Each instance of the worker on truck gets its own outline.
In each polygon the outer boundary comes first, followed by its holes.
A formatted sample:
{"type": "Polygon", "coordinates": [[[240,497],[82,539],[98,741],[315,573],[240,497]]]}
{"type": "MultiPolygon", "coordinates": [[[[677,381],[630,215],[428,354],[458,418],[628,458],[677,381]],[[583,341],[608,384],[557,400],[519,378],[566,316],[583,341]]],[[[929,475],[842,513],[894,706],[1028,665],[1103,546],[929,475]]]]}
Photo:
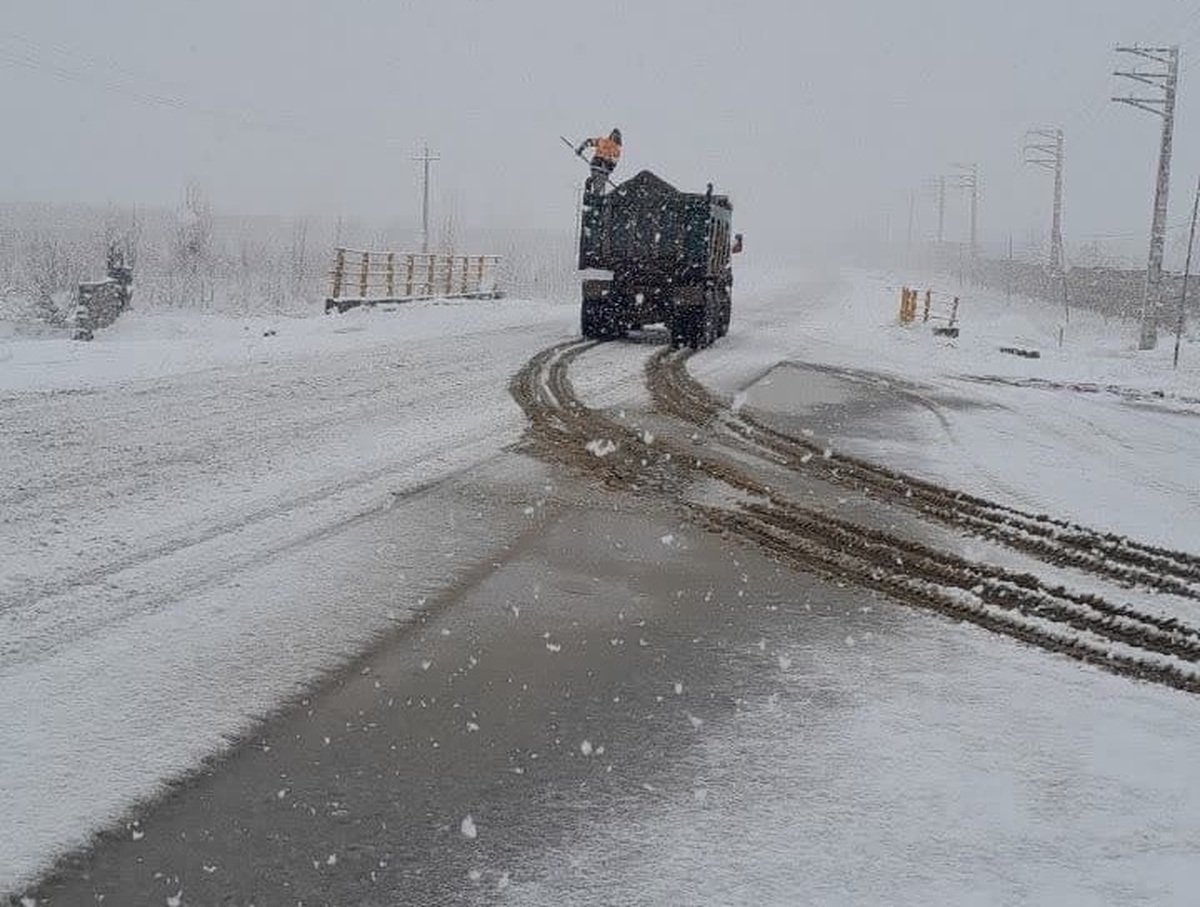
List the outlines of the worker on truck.
{"type": "Polygon", "coordinates": [[[603,194],[609,177],[614,170],[620,157],[622,148],[622,137],[619,129],[613,128],[607,137],[588,138],[576,148],[576,153],[581,156],[586,148],[594,149],[590,162],[591,174],[585,190],[590,194],[603,194]]]}

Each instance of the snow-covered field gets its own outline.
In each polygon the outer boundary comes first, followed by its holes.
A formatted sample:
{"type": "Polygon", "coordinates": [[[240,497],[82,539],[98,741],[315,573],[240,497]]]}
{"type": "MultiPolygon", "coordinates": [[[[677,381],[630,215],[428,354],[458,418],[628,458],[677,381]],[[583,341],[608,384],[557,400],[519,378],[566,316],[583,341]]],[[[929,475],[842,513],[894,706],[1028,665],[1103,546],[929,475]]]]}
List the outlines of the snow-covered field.
{"type": "Polygon", "coordinates": [[[928,324],[897,325],[901,275],[861,273],[818,281],[775,273],[740,280],[738,291],[755,302],[752,312],[743,311],[722,355],[700,356],[689,365],[693,373],[712,387],[732,393],[781,361],[792,360],[895,378],[924,411],[915,419],[909,414],[889,441],[858,448],[851,437],[850,450],[956,488],[1186,550],[1200,549],[1200,449],[1200,344],[1185,336],[1178,370],[1171,367],[1173,338],[1164,335],[1156,351],[1135,351],[1135,326],[1075,308],[1065,324],[1061,308],[975,288],[960,289],[948,278],[908,284],[961,295],[959,339],[933,337],[928,324]],[[1038,351],[1040,359],[1023,358],[999,352],[1002,346],[1038,351]]]}
{"type": "MultiPolygon", "coordinates": [[[[9,743],[0,754],[0,890],[4,890],[176,773],[194,766],[232,735],[416,605],[420,581],[443,563],[436,540],[414,536],[391,567],[412,574],[388,614],[334,596],[348,573],[363,567],[346,554],[356,521],[412,490],[484,460],[521,435],[522,416],[506,391],[509,377],[532,353],[576,331],[575,305],[503,300],[309,317],[242,320],[134,311],[90,345],[55,339],[0,339],[0,720],[9,743]]],[[[964,289],[958,340],[935,339],[925,325],[896,325],[900,276],[796,271],[740,274],[731,336],[688,366],[705,383],[732,394],[788,359],[884,374],[922,403],[885,442],[847,436],[852,451],[989,497],[1195,552],[1200,543],[1200,344],[1185,343],[1180,370],[1171,370],[1169,341],[1152,354],[1131,352],[1132,329],[1074,310],[1059,348],[1060,310],[964,289]],[[1037,360],[1002,355],[999,346],[1037,347],[1037,360]]],[[[1146,703],[1178,717],[1193,707],[1181,693],[1143,689],[1110,702],[1106,720],[1155,743],[1145,724],[1146,703]]],[[[638,375],[580,376],[581,389],[609,404],[639,399],[638,375]]],[[[1157,808],[1136,798],[1147,776],[1106,760],[1103,771],[1134,792],[1120,801],[1124,810],[1157,808]]],[[[1077,713],[1086,693],[1075,692],[1035,709],[1050,737],[1055,714],[1077,713]]],[[[1155,775],[1156,795],[1200,780],[1184,763],[1155,775]]],[[[990,678],[1018,675],[1043,654],[1020,651],[992,665],[990,678]]],[[[833,734],[839,745],[886,747],[872,724],[833,734]]],[[[939,714],[945,742],[955,737],[954,716],[938,711],[935,697],[916,697],[908,705],[923,716],[939,714]]],[[[458,558],[482,558],[490,541],[465,533],[458,558]]],[[[1171,752],[1200,746],[1200,733],[1175,729],[1171,752]]],[[[1054,743],[1026,727],[1029,748],[1054,743]]],[[[841,778],[839,790],[853,800],[855,778],[841,778]]],[[[1096,695],[1121,682],[1104,677],[1096,695]]],[[[1179,840],[1200,834],[1200,819],[1179,840]]]]}

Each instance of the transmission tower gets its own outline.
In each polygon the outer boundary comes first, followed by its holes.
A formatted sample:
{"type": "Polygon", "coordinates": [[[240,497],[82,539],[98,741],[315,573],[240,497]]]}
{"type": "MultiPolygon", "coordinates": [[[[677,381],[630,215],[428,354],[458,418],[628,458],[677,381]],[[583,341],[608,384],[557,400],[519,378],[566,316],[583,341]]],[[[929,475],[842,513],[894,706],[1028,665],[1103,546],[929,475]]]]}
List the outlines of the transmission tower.
{"type": "Polygon", "coordinates": [[[921,181],[920,188],[920,198],[925,199],[932,199],[936,208],[937,223],[936,240],[939,247],[943,244],[945,228],[946,176],[932,176],[921,181]]]}
{"type": "Polygon", "coordinates": [[[972,257],[976,256],[978,247],[977,236],[978,198],[979,181],[977,164],[956,163],[951,165],[957,172],[944,177],[943,180],[949,180],[952,187],[969,191],[970,195],[970,229],[969,247],[972,257]]]}
{"type": "Polygon", "coordinates": [[[1117,46],[1116,52],[1135,57],[1135,69],[1114,71],[1115,76],[1129,79],[1155,89],[1152,96],[1130,96],[1112,97],[1113,101],[1126,104],[1159,116],[1162,120],[1161,142],[1156,183],[1147,272],[1141,315],[1139,349],[1148,350],[1157,346],[1157,323],[1162,301],[1162,269],[1169,187],[1179,55],[1179,46],[1153,47],[1133,46],[1117,46]],[[1153,66],[1146,67],[1146,60],[1153,66]],[[1143,68],[1136,68],[1139,62],[1143,68]]]}
{"type": "Polygon", "coordinates": [[[430,163],[440,161],[440,156],[435,153],[431,154],[429,147],[425,145],[422,154],[414,156],[413,160],[423,164],[422,187],[422,218],[421,251],[424,254],[429,252],[429,203],[430,163]]]}
{"type": "Polygon", "coordinates": [[[1054,275],[1063,272],[1063,245],[1062,228],[1064,149],[1064,136],[1062,128],[1030,130],[1026,132],[1023,153],[1023,162],[1054,172],[1054,193],[1049,268],[1054,275]]]}

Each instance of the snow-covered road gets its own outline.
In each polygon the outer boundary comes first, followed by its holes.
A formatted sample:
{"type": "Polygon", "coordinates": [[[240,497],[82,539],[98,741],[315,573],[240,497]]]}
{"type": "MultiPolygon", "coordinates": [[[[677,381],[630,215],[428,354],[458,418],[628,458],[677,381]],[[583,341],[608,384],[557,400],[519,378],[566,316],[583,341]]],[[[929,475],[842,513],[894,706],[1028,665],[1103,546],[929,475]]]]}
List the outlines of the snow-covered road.
{"type": "MultiPolygon", "coordinates": [[[[54,340],[10,342],[0,354],[0,566],[0,722],[13,745],[0,750],[0,890],[62,846],[82,843],[89,832],[238,732],[417,604],[420,588],[396,590],[391,614],[340,601],[346,578],[322,562],[323,553],[346,543],[337,532],[420,488],[492,456],[522,435],[523,418],[507,393],[507,379],[533,351],[572,332],[576,315],[569,307],[506,301],[464,305],[428,303],[400,313],[358,311],[336,318],[235,320],[137,313],[90,345],[54,340]]],[[[410,568],[415,549],[398,558],[410,568]]]]}
{"type": "MultiPolygon", "coordinates": [[[[437,514],[413,514],[411,533],[382,542],[371,516],[408,505],[414,491],[490,458],[522,434],[524,417],[509,395],[508,379],[533,353],[576,332],[575,305],[509,301],[422,305],[396,312],[354,312],[338,318],[239,320],[136,312],[92,344],[10,338],[0,346],[0,724],[15,744],[0,751],[0,891],[4,891],[205,757],[412,611],[451,573],[483,561],[503,539],[490,527],[454,516],[435,532],[437,514]]],[[[1186,344],[1183,369],[1170,371],[1167,350],[1135,356],[1119,327],[1077,312],[1057,347],[1058,314],[1037,304],[964,290],[961,337],[953,343],[895,323],[899,279],[886,275],[764,271],[740,276],[731,336],[689,361],[692,374],[715,390],[735,396],[755,381],[751,402],[804,415],[806,393],[815,412],[828,399],[771,371],[784,361],[802,362],[891,382],[920,406],[897,413],[881,411],[842,427],[839,443],[849,452],[989,498],[1195,552],[1200,534],[1200,349],[1186,344]],[[1003,344],[1038,345],[1042,359],[1015,359],[998,352],[1003,344]]],[[[612,344],[594,352],[575,387],[594,406],[644,405],[640,348],[612,344]]],[[[1145,701],[1182,694],[1142,690],[1127,699],[1127,723],[1141,727],[1145,701]]],[[[995,686],[1044,654],[1022,655],[993,669],[995,686]]],[[[867,674],[855,698],[886,701],[867,674]]],[[[847,796],[880,780],[846,778],[847,796]]],[[[945,712],[936,689],[922,709],[945,712]]]]}

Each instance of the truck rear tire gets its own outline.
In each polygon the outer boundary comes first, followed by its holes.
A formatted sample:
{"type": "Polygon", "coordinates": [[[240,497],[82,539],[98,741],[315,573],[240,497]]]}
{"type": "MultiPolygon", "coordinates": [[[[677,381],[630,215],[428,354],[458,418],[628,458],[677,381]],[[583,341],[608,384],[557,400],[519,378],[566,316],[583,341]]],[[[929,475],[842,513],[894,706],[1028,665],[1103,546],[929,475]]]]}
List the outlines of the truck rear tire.
{"type": "Polygon", "coordinates": [[[692,336],[690,311],[686,309],[677,309],[672,312],[668,326],[670,334],[672,348],[678,348],[691,345],[692,336]]]}
{"type": "Polygon", "coordinates": [[[687,346],[699,350],[710,344],[712,339],[711,321],[706,315],[705,308],[697,306],[678,307],[673,313],[669,325],[672,347],[687,346]]]}
{"type": "Polygon", "coordinates": [[[722,288],[718,293],[718,329],[717,336],[722,337],[726,336],[728,332],[731,320],[731,296],[728,288],[722,288]]]}
{"type": "Polygon", "coordinates": [[[598,340],[612,340],[623,334],[619,318],[617,301],[612,293],[612,282],[600,280],[583,281],[581,313],[581,334],[585,339],[598,340]]]}

